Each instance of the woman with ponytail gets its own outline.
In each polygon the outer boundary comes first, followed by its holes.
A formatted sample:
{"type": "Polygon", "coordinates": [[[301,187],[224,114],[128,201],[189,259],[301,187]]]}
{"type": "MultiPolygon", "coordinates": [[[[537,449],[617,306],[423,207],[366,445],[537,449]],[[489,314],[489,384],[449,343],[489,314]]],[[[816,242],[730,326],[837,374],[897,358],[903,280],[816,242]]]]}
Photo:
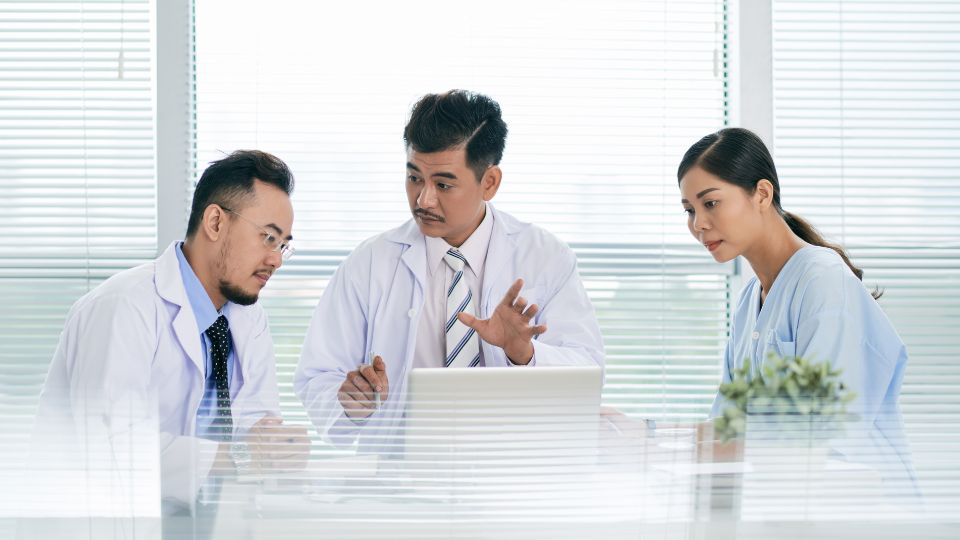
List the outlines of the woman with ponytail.
{"type": "MultiPolygon", "coordinates": [[[[861,284],[862,274],[840,246],[827,243],[811,224],[781,208],[779,182],[771,155],[757,135],[743,128],[728,128],[702,138],[687,151],[678,169],[678,182],[690,232],[720,263],[743,255],[757,276],[746,284],[733,317],[723,370],[724,382],[730,381],[732,371],[748,362],[755,377],[770,352],[783,357],[800,356],[815,362],[826,361],[842,369],[841,380],[857,396],[849,409],[872,423],[883,412],[895,412],[907,358],[905,346],[877,302],[880,292],[871,293],[861,284]]],[[[720,415],[722,405],[719,394],[712,415],[720,415]]]]}

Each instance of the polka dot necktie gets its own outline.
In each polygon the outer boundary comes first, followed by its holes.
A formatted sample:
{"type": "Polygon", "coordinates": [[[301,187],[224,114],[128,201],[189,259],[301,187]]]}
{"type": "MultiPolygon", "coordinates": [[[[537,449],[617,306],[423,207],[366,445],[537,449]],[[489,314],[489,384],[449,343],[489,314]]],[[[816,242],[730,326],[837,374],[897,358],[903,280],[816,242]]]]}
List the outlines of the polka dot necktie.
{"type": "Polygon", "coordinates": [[[474,305],[471,292],[464,278],[464,269],[467,259],[457,250],[451,249],[444,255],[444,261],[454,270],[454,276],[447,293],[447,321],[445,325],[446,344],[447,356],[445,360],[445,367],[473,367],[478,365],[480,360],[479,340],[474,330],[460,322],[456,315],[463,312],[475,315],[474,305]]]}
{"type": "Polygon", "coordinates": [[[211,354],[213,362],[213,372],[216,390],[217,402],[217,411],[211,426],[211,432],[219,436],[220,440],[229,440],[232,435],[232,422],[229,383],[227,364],[231,346],[231,336],[227,319],[221,314],[216,321],[205,332],[211,342],[211,354]]]}

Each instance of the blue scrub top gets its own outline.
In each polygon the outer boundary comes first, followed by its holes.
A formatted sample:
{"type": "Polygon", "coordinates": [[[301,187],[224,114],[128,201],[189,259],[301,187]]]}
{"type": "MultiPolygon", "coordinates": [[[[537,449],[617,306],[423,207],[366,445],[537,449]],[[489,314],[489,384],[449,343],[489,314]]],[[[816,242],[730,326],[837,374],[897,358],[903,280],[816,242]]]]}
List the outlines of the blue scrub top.
{"type": "MultiPolygon", "coordinates": [[[[848,411],[858,413],[864,421],[873,422],[879,413],[897,410],[900,389],[907,361],[907,349],[878,303],[834,250],[816,246],[806,246],[795,253],[782,268],[761,307],[761,285],[755,276],[744,288],[732,321],[731,332],[724,359],[723,382],[730,382],[732,370],[751,362],[751,373],[757,374],[770,352],[783,356],[799,356],[815,362],[827,361],[843,370],[840,377],[847,388],[856,393],[856,398],[848,407],[848,411]]],[[[725,403],[718,393],[713,405],[712,416],[721,416],[725,403]]]]}

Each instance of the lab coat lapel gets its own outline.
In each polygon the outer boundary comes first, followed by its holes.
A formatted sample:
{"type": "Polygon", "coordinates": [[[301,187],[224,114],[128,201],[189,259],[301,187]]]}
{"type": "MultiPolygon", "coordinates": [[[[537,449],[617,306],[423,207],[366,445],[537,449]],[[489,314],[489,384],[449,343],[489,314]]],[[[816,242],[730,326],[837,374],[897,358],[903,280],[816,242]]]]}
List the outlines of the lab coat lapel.
{"type": "Polygon", "coordinates": [[[156,271],[155,280],[159,296],[179,308],[172,322],[174,332],[184,352],[193,362],[202,375],[205,371],[205,364],[202,354],[202,348],[196,320],[185,291],[176,253],[176,242],[173,242],[156,261],[156,271]]]}
{"type": "Polygon", "coordinates": [[[233,375],[233,379],[230,382],[232,386],[235,382],[239,385],[235,388],[240,388],[244,383],[244,374],[251,372],[248,364],[254,355],[249,354],[248,343],[257,336],[252,335],[253,329],[246,310],[240,309],[235,305],[231,305],[228,316],[230,327],[230,333],[232,340],[236,361],[239,367],[233,375]]]}
{"type": "Polygon", "coordinates": [[[495,210],[492,204],[488,204],[488,209],[493,212],[494,221],[487,252],[482,289],[482,304],[479,315],[482,318],[488,318],[493,310],[500,301],[503,295],[517,277],[512,275],[513,263],[516,256],[516,246],[513,238],[514,226],[507,216],[495,210]]]}
{"type": "Polygon", "coordinates": [[[394,231],[387,239],[399,243],[404,244],[408,246],[401,256],[401,260],[414,277],[421,290],[424,290],[424,283],[426,272],[426,247],[424,237],[414,221],[410,220],[405,224],[394,231]]]}

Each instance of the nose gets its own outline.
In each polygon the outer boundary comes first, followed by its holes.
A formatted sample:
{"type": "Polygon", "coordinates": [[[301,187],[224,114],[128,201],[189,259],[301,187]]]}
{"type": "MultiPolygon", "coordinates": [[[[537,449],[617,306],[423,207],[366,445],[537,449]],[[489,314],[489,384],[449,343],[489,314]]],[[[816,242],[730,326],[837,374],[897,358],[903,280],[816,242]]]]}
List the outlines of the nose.
{"type": "Polygon", "coordinates": [[[277,251],[270,251],[268,256],[266,260],[268,266],[274,267],[274,270],[278,269],[282,266],[283,262],[282,256],[281,252],[277,251]]]}
{"type": "Polygon", "coordinates": [[[428,209],[436,206],[437,199],[436,196],[436,189],[434,185],[429,182],[424,182],[424,184],[417,199],[417,203],[420,208],[428,209]]]}
{"type": "Polygon", "coordinates": [[[692,229],[696,232],[704,231],[709,229],[709,223],[705,216],[701,213],[695,213],[691,225],[692,229]]]}

